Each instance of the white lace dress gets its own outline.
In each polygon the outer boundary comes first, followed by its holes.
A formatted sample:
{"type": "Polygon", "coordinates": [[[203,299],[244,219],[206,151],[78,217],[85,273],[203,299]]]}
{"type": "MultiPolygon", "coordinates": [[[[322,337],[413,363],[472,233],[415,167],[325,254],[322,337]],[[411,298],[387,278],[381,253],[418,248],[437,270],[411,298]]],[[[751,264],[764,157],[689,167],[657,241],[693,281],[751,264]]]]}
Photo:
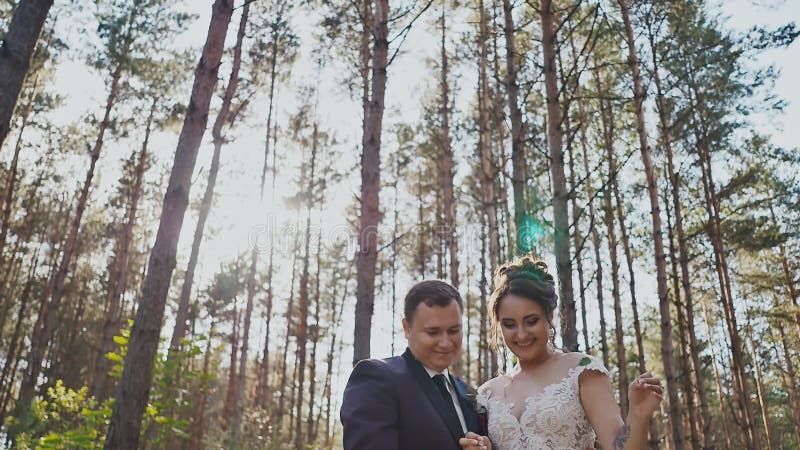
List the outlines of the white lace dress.
{"type": "Polygon", "coordinates": [[[525,399],[525,407],[518,421],[512,411],[514,404],[495,394],[485,385],[479,390],[477,399],[479,403],[485,406],[488,414],[488,435],[495,450],[578,450],[593,448],[596,435],[588,421],[580,401],[578,378],[585,370],[594,370],[609,376],[608,371],[601,362],[590,356],[585,356],[579,362],[561,381],[547,386],[541,391],[525,399]]]}

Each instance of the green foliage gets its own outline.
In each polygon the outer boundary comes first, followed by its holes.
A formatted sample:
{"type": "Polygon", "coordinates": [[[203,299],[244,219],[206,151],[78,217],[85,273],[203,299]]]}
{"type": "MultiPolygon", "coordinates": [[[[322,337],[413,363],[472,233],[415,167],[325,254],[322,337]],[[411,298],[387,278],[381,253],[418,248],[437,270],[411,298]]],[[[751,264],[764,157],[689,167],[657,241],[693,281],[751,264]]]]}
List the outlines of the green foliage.
{"type": "MultiPolygon", "coordinates": [[[[8,418],[7,428],[25,430],[17,436],[13,448],[17,450],[77,450],[102,449],[113,408],[114,399],[99,402],[88,394],[89,388],[84,386],[76,390],[65,387],[63,380],[57,380],[54,386],[48,388],[45,398],[36,398],[29,413],[24,419],[8,418]]],[[[188,422],[182,413],[190,409],[193,392],[209,392],[214,376],[189,368],[187,362],[203,354],[200,346],[207,338],[200,336],[192,340],[185,340],[183,348],[167,360],[163,354],[156,359],[154,370],[154,381],[142,426],[142,443],[163,449],[168,437],[187,437],[188,422]]],[[[111,376],[118,379],[121,375],[126,354],[132,321],[128,321],[128,327],[121,330],[119,335],[113,337],[118,350],[106,354],[106,358],[113,362],[110,372],[111,376]]]]}
{"type": "MultiPolygon", "coordinates": [[[[21,450],[34,449],[38,450],[61,449],[101,449],[110,418],[113,400],[109,400],[101,404],[88,395],[88,387],[82,387],[76,391],[65,387],[61,380],[57,380],[55,386],[49,388],[45,399],[37,398],[32,405],[29,417],[26,418],[26,431],[18,435],[13,448],[21,450]]],[[[14,427],[15,419],[11,418],[8,424],[9,428],[14,427]]]]}

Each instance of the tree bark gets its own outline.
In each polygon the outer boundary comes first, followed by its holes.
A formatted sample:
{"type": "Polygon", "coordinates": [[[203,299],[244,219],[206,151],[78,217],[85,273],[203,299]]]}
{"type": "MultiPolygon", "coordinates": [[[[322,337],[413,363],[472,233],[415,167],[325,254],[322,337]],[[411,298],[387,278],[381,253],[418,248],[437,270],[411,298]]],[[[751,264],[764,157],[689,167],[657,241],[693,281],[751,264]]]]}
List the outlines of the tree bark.
{"type": "MultiPolygon", "coordinates": [[[[296,429],[294,445],[296,449],[305,447],[305,434],[302,427],[303,417],[302,410],[303,406],[306,365],[306,357],[308,333],[308,312],[310,307],[309,282],[310,249],[311,233],[311,212],[315,205],[315,176],[318,139],[318,127],[316,121],[313,126],[310,168],[310,177],[306,188],[310,194],[307,201],[306,220],[304,243],[304,249],[299,289],[298,319],[296,331],[297,341],[297,353],[298,357],[297,366],[298,373],[297,382],[298,390],[295,415],[296,429]]],[[[316,374],[311,373],[312,377],[316,374]]]]}
{"type": "Polygon", "coordinates": [[[620,406],[623,414],[627,414],[628,408],[627,392],[629,383],[628,379],[626,353],[624,337],[619,279],[619,265],[617,249],[617,241],[614,223],[614,215],[612,201],[612,189],[611,185],[617,178],[617,169],[613,147],[614,139],[613,111],[611,104],[607,104],[601,108],[601,118],[606,151],[608,181],[604,194],[604,211],[607,233],[607,238],[611,267],[612,295],[614,306],[616,349],[619,383],[618,387],[619,391],[620,406]]]}
{"type": "MultiPolygon", "coordinates": [[[[582,253],[584,243],[577,218],[579,217],[580,211],[577,202],[577,195],[571,195],[571,203],[572,215],[575,220],[575,229],[572,236],[576,263],[576,269],[578,274],[579,290],[579,296],[581,308],[582,335],[584,343],[583,351],[588,352],[589,346],[586,301],[586,284],[583,267],[582,253]]],[[[573,146],[568,146],[570,188],[573,193],[577,192],[578,185],[576,179],[575,158],[573,146]]],[[[583,117],[579,114],[579,127],[583,128],[583,117]]]]}
{"type": "Polygon", "coordinates": [[[739,423],[745,439],[745,445],[748,450],[761,448],[754,422],[743,352],[742,340],[740,336],[732,294],[727,259],[724,246],[719,211],[719,200],[715,191],[710,162],[710,156],[703,140],[699,137],[697,152],[702,174],[702,181],[708,219],[706,226],[709,239],[712,245],[714,256],[714,263],[717,273],[724,315],[731,346],[731,371],[735,401],[739,414],[739,423]]]}
{"type": "MultiPolygon", "coordinates": [[[[204,389],[196,393],[195,406],[189,428],[189,439],[182,442],[182,450],[198,449],[203,448],[203,440],[205,432],[204,423],[207,405],[208,396],[204,389]]],[[[202,373],[203,377],[207,377],[209,373],[212,349],[211,345],[216,322],[212,322],[210,329],[203,360],[202,373]]]]}
{"type": "Polygon", "coordinates": [[[64,295],[64,286],[73,262],[78,244],[78,237],[84,213],[88,203],[88,199],[93,182],[97,162],[103,147],[105,133],[110,125],[110,117],[118,97],[120,80],[125,69],[125,61],[132,42],[130,25],[137,8],[131,8],[127,21],[127,28],[123,35],[123,43],[119,58],[111,74],[111,81],[103,118],[99,125],[96,139],[90,153],[90,164],[81,189],[73,218],[61,256],[59,267],[46,293],[49,298],[41,312],[41,327],[35,327],[32,339],[29,363],[20,391],[17,407],[19,415],[25,412],[30,406],[41,370],[46,349],[52,339],[59,322],[58,311],[64,295]]]}
{"type": "Polygon", "coordinates": [[[131,246],[143,181],[148,154],[147,153],[154,115],[157,104],[157,99],[153,99],[146,123],[144,139],[138,157],[133,187],[126,219],[109,274],[109,288],[106,300],[106,312],[104,316],[99,349],[92,357],[89,372],[91,379],[87,384],[91,389],[90,394],[98,399],[104,399],[108,397],[107,387],[109,364],[105,356],[111,349],[113,342],[113,336],[118,332],[120,325],[119,321],[121,302],[121,297],[127,288],[127,278],[131,246]]]}
{"type": "MultiPolygon", "coordinates": [[[[478,123],[479,133],[478,147],[480,158],[479,174],[481,194],[481,202],[483,221],[486,226],[483,242],[486,246],[481,260],[483,271],[481,284],[483,291],[482,299],[492,290],[491,279],[487,280],[485,274],[487,266],[490,274],[494,274],[500,255],[499,242],[499,230],[497,218],[497,196],[495,182],[498,172],[492,149],[490,121],[490,98],[488,72],[488,65],[489,61],[487,43],[489,38],[487,13],[483,0],[479,0],[478,4],[479,26],[478,42],[479,56],[479,83],[478,87],[479,107],[478,123]],[[488,265],[486,261],[486,248],[488,248],[488,265]]],[[[497,360],[494,356],[494,350],[487,345],[485,349],[484,376],[483,380],[487,379],[497,370],[497,360]]],[[[485,305],[482,304],[482,318],[486,319],[485,305]]]]}
{"type": "Polygon", "coordinates": [[[547,108],[547,138],[550,160],[551,189],[553,196],[552,202],[554,219],[554,248],[559,286],[559,306],[562,346],[567,351],[576,351],[578,347],[576,321],[576,311],[572,285],[572,265],[570,255],[568,203],[569,192],[567,188],[564,167],[564,155],[562,143],[561,117],[558,82],[556,74],[556,63],[555,59],[557,38],[552,0],[541,0],[542,47],[544,58],[544,72],[547,108]]]}
{"type": "Polygon", "coordinates": [[[235,402],[236,383],[239,346],[239,340],[241,324],[241,313],[237,306],[237,299],[234,298],[232,330],[229,339],[229,343],[231,349],[225,395],[223,406],[223,429],[227,429],[231,424],[235,402]]]}
{"type": "Polygon", "coordinates": [[[616,213],[620,231],[620,239],[625,255],[629,279],[629,290],[631,298],[631,308],[633,319],[634,331],[637,347],[637,357],[638,368],[641,373],[647,372],[645,357],[642,332],[639,318],[636,292],[635,275],[633,265],[633,259],[625,218],[623,211],[623,204],[619,189],[618,177],[615,176],[611,181],[611,187],[614,197],[616,213]]]}
{"type": "Polygon", "coordinates": [[[769,413],[766,401],[766,393],[763,382],[761,366],[759,360],[760,359],[753,336],[752,324],[750,322],[750,314],[748,310],[748,322],[746,326],[747,336],[749,343],[749,349],[752,356],[753,363],[755,370],[755,378],[758,397],[765,434],[766,441],[768,450],[773,450],[773,444],[772,431],[769,420],[769,413]]]}
{"type": "Polygon", "coordinates": [[[678,272],[677,251],[675,245],[675,235],[672,220],[672,213],[669,202],[665,202],[665,209],[667,221],[667,227],[670,256],[671,275],[673,288],[674,301],[677,318],[679,345],[679,361],[682,374],[680,379],[684,393],[689,430],[691,435],[690,447],[694,449],[701,444],[699,435],[702,431],[702,427],[696,416],[695,400],[690,357],[690,351],[687,337],[688,333],[683,303],[681,298],[679,285],[681,281],[678,272]]]}
{"type": "Polygon", "coordinates": [[[628,54],[628,59],[634,84],[633,88],[636,116],[636,124],[641,154],[645,172],[651,210],[653,243],[654,247],[661,330],[661,350],[669,404],[670,421],[675,450],[683,450],[685,441],[683,428],[680,418],[680,405],[674,363],[674,346],[672,336],[672,324],[667,281],[666,258],[664,250],[656,174],[648,141],[645,120],[644,102],[645,92],[642,84],[636,46],[626,0],[618,0],[623,18],[628,54]]]}
{"type": "MultiPolygon", "coordinates": [[[[782,322],[778,320],[776,327],[778,330],[782,347],[782,352],[785,368],[783,379],[787,390],[789,394],[789,398],[791,403],[792,419],[794,427],[796,442],[800,443],[800,392],[797,385],[796,371],[790,350],[791,344],[790,344],[782,322]]],[[[778,303],[776,298],[775,305],[778,303]]]]}
{"type": "MultiPolygon", "coordinates": [[[[185,336],[193,281],[206,222],[212,207],[215,187],[220,166],[221,149],[226,140],[222,133],[222,129],[229,120],[231,103],[238,87],[242,47],[248,19],[250,3],[245,3],[239,25],[230,74],[219,111],[212,127],[212,135],[214,148],[205,191],[201,203],[192,243],[191,251],[179,298],[175,325],[170,343],[170,352],[173,353],[180,349],[182,340],[185,336]]],[[[228,123],[229,128],[232,123],[228,123]]]]}
{"type": "MultiPolygon", "coordinates": [[[[309,403],[307,421],[307,432],[306,443],[312,443],[316,441],[317,432],[316,421],[314,417],[314,409],[316,397],[317,357],[317,350],[321,331],[320,310],[321,295],[320,290],[321,266],[321,253],[322,241],[320,228],[317,239],[315,286],[314,305],[314,325],[311,329],[311,354],[309,360],[309,385],[308,389],[309,403]]],[[[321,407],[319,410],[321,414],[321,407]]]]}
{"type": "Polygon", "coordinates": [[[21,331],[25,315],[28,311],[28,303],[30,299],[37,266],[38,266],[38,249],[30,267],[28,277],[22,292],[19,298],[19,308],[17,313],[17,317],[12,334],[8,341],[8,349],[4,359],[3,369],[0,375],[0,386],[9,386],[0,390],[0,423],[2,423],[5,417],[5,411],[11,396],[15,369],[20,359],[18,354],[20,343],[21,331]]]}
{"type": "Polygon", "coordinates": [[[0,148],[10,130],[11,120],[34,53],[49,11],[53,4],[53,0],[20,0],[0,47],[0,148]]]}
{"type": "Polygon", "coordinates": [[[445,8],[443,3],[441,19],[441,78],[440,82],[441,92],[440,104],[441,130],[441,149],[442,153],[441,172],[445,235],[445,241],[448,250],[450,278],[451,284],[458,290],[459,281],[458,237],[456,227],[456,202],[454,194],[454,160],[450,132],[450,104],[451,104],[448,78],[449,64],[446,46],[446,33],[445,8]]]}
{"type": "Polygon", "coordinates": [[[285,338],[282,355],[281,370],[281,374],[279,386],[279,399],[274,428],[276,432],[280,430],[282,426],[282,421],[285,409],[287,378],[288,352],[291,336],[295,327],[293,325],[294,317],[295,291],[294,287],[295,283],[298,248],[298,237],[295,235],[294,249],[293,254],[292,273],[289,298],[287,303],[286,320],[287,321],[285,338]]]}
{"type": "MultiPolygon", "coordinates": [[[[789,262],[786,251],[785,245],[782,243],[778,246],[783,274],[785,280],[788,297],[795,309],[794,317],[796,327],[798,332],[798,336],[800,336],[800,308],[798,304],[798,295],[794,280],[794,276],[789,264],[789,262]]],[[[777,226],[779,222],[777,221],[772,200],[772,194],[768,198],[768,205],[772,222],[777,226]]]]}
{"type": "Polygon", "coordinates": [[[723,388],[716,358],[717,353],[712,340],[712,335],[711,318],[704,301],[702,303],[703,313],[705,317],[706,335],[709,344],[709,348],[712,358],[711,358],[714,375],[718,401],[720,410],[720,417],[726,441],[726,449],[729,450],[733,449],[731,434],[728,425],[728,420],[725,408],[726,403],[723,394],[723,388]]]}
{"type": "Polygon", "coordinates": [[[381,134],[387,73],[388,55],[388,22],[389,4],[388,0],[375,0],[372,27],[373,43],[371,93],[364,125],[364,142],[361,160],[361,187],[358,244],[359,248],[356,261],[357,275],[353,365],[370,356],[371,323],[374,305],[374,289],[377,254],[377,228],[380,221],[379,196],[380,184],[380,160],[381,134]]]}
{"type": "Polygon", "coordinates": [[[206,43],[195,73],[195,78],[185,120],[179,137],[174,163],[167,188],[156,238],[150,257],[141,299],[131,331],[129,346],[105,444],[105,450],[134,450],[138,445],[142,416],[147,401],[152,377],[152,371],[172,273],[174,269],[178,239],[187,206],[192,174],[197,154],[207,122],[210,101],[215,87],[226,34],[233,10],[233,0],[215,0],[206,43]]]}
{"type": "MultiPolygon", "coordinates": [[[[595,193],[591,185],[591,177],[592,173],[590,169],[588,157],[589,147],[586,134],[586,123],[583,102],[578,102],[581,119],[580,139],[582,151],[583,166],[585,174],[585,177],[583,182],[589,210],[589,232],[591,235],[596,269],[594,276],[596,285],[596,289],[600,326],[600,341],[602,358],[605,366],[609,367],[609,354],[607,338],[607,330],[605,317],[604,296],[603,280],[604,276],[603,265],[601,261],[601,247],[600,236],[595,223],[596,212],[594,204],[595,198],[595,193]]],[[[589,352],[589,346],[585,351],[589,352]]]]}
{"type": "Polygon", "coordinates": [[[515,40],[515,28],[512,7],[510,0],[503,0],[505,46],[506,54],[506,75],[505,82],[511,127],[511,140],[512,184],[514,207],[514,221],[516,233],[515,253],[527,250],[526,246],[521,245],[520,237],[525,235],[523,228],[524,218],[527,213],[527,205],[525,199],[525,131],[522,119],[522,114],[519,104],[519,86],[517,78],[518,68],[520,64],[520,57],[515,40]]]}
{"type": "MultiPolygon", "coordinates": [[[[21,123],[11,162],[8,168],[3,190],[0,194],[0,211],[2,211],[2,216],[0,228],[0,265],[2,261],[3,252],[6,244],[7,234],[10,227],[12,209],[14,204],[14,194],[16,187],[17,181],[19,157],[21,152],[24,132],[29,120],[38,85],[39,75],[37,72],[30,89],[28,100],[21,112],[21,123]]],[[[2,148],[2,139],[0,139],[0,148],[2,148]]]]}

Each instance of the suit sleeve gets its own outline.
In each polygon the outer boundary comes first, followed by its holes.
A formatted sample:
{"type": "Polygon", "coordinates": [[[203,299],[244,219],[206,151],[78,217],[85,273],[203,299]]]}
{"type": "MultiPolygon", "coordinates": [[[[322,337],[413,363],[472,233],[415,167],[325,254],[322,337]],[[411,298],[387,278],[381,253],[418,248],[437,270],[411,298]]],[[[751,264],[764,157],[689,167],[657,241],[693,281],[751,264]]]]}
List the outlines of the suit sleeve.
{"type": "Polygon", "coordinates": [[[399,448],[399,415],[397,402],[388,376],[382,361],[372,360],[366,360],[357,364],[352,373],[345,389],[340,414],[343,427],[343,442],[345,450],[395,450],[399,448]]]}

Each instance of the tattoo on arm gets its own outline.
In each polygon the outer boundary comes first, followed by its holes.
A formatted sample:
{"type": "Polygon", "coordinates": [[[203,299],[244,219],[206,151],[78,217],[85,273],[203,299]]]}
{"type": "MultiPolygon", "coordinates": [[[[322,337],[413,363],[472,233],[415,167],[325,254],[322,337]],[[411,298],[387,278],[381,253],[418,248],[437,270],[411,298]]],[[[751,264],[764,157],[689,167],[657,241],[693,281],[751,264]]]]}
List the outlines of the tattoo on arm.
{"type": "Polygon", "coordinates": [[[625,423],[618,433],[614,441],[614,450],[619,450],[623,449],[630,436],[630,426],[625,423]]]}

